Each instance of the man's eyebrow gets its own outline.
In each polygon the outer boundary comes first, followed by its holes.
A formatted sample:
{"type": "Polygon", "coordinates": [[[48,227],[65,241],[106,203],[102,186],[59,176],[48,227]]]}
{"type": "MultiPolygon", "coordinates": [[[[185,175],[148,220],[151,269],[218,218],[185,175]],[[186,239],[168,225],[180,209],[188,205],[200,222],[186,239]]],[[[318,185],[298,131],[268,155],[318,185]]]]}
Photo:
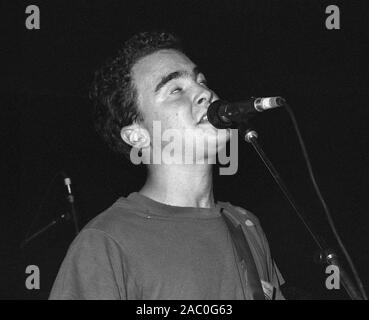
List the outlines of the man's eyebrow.
{"type": "MultiPolygon", "coordinates": [[[[163,76],[160,81],[156,86],[155,89],[155,93],[157,92],[165,85],[170,81],[174,79],[177,79],[183,77],[191,77],[191,75],[189,72],[182,70],[178,70],[180,71],[175,71],[170,73],[170,74],[163,76]]],[[[198,67],[194,67],[193,71],[192,71],[196,78],[200,72],[198,67]]]]}

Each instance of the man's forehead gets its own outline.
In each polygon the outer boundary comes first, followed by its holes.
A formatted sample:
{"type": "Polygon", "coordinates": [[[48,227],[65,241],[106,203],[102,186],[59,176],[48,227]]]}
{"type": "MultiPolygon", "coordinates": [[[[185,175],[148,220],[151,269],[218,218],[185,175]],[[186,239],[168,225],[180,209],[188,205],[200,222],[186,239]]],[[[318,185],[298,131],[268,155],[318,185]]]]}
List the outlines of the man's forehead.
{"type": "Polygon", "coordinates": [[[191,73],[196,66],[187,56],[180,52],[173,50],[160,50],[141,59],[133,66],[132,70],[134,78],[137,86],[139,82],[152,82],[153,85],[158,81],[164,76],[172,72],[179,71],[183,71],[191,73]]]}

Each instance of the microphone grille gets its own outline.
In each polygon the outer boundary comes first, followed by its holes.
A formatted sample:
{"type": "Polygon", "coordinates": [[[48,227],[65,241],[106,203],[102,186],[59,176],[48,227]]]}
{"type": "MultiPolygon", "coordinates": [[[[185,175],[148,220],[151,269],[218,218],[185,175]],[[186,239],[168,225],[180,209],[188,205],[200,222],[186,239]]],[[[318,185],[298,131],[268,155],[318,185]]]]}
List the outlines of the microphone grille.
{"type": "Polygon", "coordinates": [[[229,128],[233,125],[232,124],[231,122],[227,123],[224,119],[220,118],[219,109],[225,107],[229,103],[223,100],[218,100],[213,102],[209,105],[207,112],[207,117],[209,122],[215,127],[219,129],[224,129],[229,128]]]}
{"type": "Polygon", "coordinates": [[[285,104],[285,100],[281,97],[279,96],[275,96],[277,97],[267,97],[259,98],[255,100],[255,106],[256,110],[261,111],[283,106],[285,104]]]}

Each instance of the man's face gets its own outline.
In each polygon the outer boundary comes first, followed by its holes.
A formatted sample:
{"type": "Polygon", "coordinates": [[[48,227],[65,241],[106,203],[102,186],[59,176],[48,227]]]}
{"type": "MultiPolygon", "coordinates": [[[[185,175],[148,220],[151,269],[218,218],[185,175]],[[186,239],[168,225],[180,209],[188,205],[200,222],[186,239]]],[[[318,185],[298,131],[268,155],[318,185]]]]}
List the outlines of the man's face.
{"type": "Polygon", "coordinates": [[[155,120],[160,122],[162,133],[169,129],[174,129],[180,134],[183,141],[194,138],[203,139],[211,146],[211,153],[216,153],[216,145],[220,146],[225,144],[229,135],[219,137],[218,130],[207,121],[200,121],[205,114],[210,103],[218,99],[217,95],[207,87],[205,76],[201,73],[193,62],[186,55],[174,50],[160,50],[141,59],[132,68],[133,81],[137,91],[138,107],[144,118],[144,126],[149,132],[152,140],[153,134],[153,124],[155,120]]]}

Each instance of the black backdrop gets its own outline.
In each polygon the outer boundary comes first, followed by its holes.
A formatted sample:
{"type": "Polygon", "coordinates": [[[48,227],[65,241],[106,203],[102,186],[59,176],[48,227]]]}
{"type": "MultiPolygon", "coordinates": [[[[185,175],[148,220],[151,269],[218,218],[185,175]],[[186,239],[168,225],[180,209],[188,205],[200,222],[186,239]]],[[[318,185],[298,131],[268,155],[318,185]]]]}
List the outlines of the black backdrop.
{"type": "MultiPolygon", "coordinates": [[[[61,176],[50,187],[49,182],[60,169],[65,170],[72,178],[80,224],[84,225],[118,198],[138,189],[144,180],[144,172],[111,153],[94,133],[90,116],[91,105],[86,95],[94,68],[117,49],[125,39],[137,31],[162,28],[178,33],[187,45],[191,56],[204,70],[212,88],[223,98],[234,100],[255,96],[281,95],[287,99],[294,110],[307,145],[319,184],[331,210],[339,231],[367,288],[369,284],[368,217],[368,116],[368,5],[363,1],[270,1],[264,0],[236,1],[78,1],[26,1],[17,8],[7,10],[7,15],[17,33],[9,38],[8,52],[18,58],[15,64],[6,62],[5,71],[6,80],[1,89],[3,112],[11,117],[3,117],[4,140],[11,142],[3,162],[11,178],[5,181],[6,189],[11,191],[11,209],[4,211],[2,227],[1,274],[3,278],[0,295],[4,299],[46,299],[59,266],[74,236],[72,224],[68,222],[55,226],[22,249],[18,247],[38,211],[38,217],[32,231],[37,230],[68,209],[61,176]],[[41,29],[31,31],[24,28],[25,7],[30,4],[38,4],[41,14],[41,29]],[[341,30],[327,30],[325,26],[325,8],[331,4],[339,5],[341,15],[341,30]],[[41,274],[41,289],[30,291],[25,288],[25,268],[31,264],[39,266],[41,274]],[[40,202],[49,192],[41,209],[40,202]]],[[[229,201],[253,211],[260,219],[268,238],[276,261],[290,288],[288,293],[295,297],[322,299],[347,299],[343,291],[328,291],[324,285],[326,275],[322,266],[314,264],[312,257],[316,249],[312,240],[249,145],[241,142],[239,168],[236,176],[215,177],[215,192],[218,199],[229,201]]],[[[261,143],[289,186],[300,205],[332,245],[336,246],[323,212],[312,189],[291,122],[283,109],[264,114],[254,121],[261,143]]]]}

